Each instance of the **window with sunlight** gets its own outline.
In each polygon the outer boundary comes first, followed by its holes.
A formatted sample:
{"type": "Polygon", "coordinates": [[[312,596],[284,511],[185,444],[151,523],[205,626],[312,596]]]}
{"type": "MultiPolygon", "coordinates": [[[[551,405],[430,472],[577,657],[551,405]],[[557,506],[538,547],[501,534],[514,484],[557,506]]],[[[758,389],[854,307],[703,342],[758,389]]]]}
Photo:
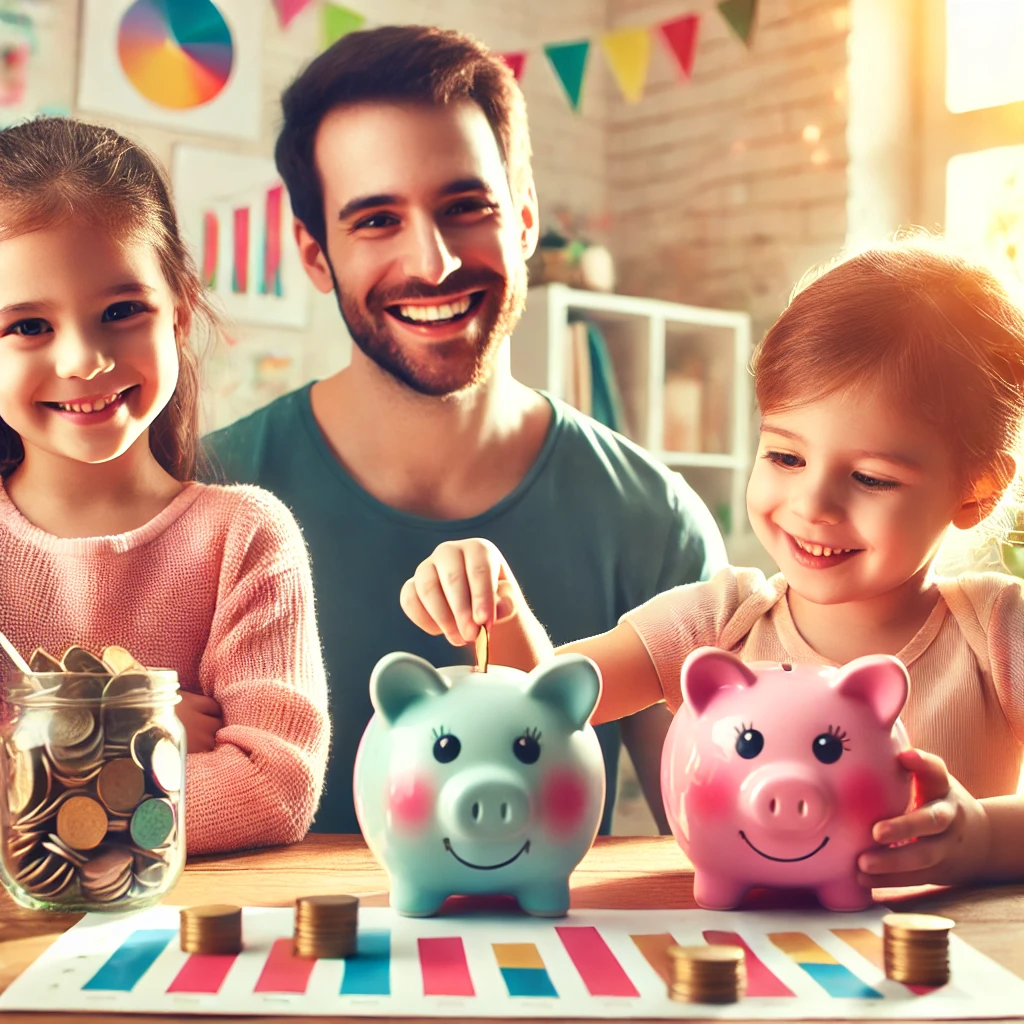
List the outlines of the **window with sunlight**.
{"type": "Polygon", "coordinates": [[[960,113],[1024,100],[1024,0],[946,0],[946,105],[951,112],[960,113]]]}

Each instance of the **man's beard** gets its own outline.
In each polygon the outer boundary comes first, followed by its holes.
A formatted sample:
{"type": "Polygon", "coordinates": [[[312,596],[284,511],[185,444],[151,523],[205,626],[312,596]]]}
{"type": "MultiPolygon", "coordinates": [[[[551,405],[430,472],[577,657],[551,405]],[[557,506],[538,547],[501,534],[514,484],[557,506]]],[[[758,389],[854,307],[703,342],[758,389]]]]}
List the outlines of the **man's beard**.
{"type": "Polygon", "coordinates": [[[339,310],[353,340],[363,353],[392,377],[419,394],[435,397],[448,397],[473,387],[489,379],[503,340],[510,335],[521,316],[526,301],[526,268],[525,263],[515,268],[508,279],[492,271],[458,269],[439,287],[412,280],[402,287],[384,292],[370,291],[362,309],[355,297],[342,291],[331,265],[331,272],[339,310]],[[468,335],[444,342],[402,343],[395,338],[394,318],[384,310],[408,300],[437,299],[468,291],[485,291],[481,307],[470,313],[468,335]]]}

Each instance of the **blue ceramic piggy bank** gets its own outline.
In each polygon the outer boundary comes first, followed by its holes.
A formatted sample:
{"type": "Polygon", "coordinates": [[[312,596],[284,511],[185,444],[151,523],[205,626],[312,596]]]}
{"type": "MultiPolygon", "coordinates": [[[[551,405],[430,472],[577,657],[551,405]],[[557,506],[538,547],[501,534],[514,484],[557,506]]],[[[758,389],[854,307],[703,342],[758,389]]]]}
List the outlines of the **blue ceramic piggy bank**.
{"type": "Polygon", "coordinates": [[[354,793],[356,810],[366,842],[391,877],[391,906],[405,916],[433,915],[450,894],[509,894],[529,913],[544,916],[563,916],[569,908],[569,875],[592,844],[604,805],[604,768],[598,740],[588,720],[598,700],[601,685],[598,667],[582,655],[558,655],[528,674],[498,665],[479,673],[466,666],[437,669],[419,657],[398,652],[382,658],[371,675],[370,694],[375,711],[362,738],[355,766],[354,793]]]}

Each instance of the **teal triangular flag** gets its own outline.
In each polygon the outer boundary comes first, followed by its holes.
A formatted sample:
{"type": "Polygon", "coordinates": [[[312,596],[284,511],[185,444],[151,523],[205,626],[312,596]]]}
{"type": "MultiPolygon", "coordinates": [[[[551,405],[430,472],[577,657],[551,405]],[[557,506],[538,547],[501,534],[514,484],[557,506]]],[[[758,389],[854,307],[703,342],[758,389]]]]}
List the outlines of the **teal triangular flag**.
{"type": "Polygon", "coordinates": [[[757,0],[723,0],[718,3],[718,8],[723,17],[740,39],[748,46],[757,8],[757,0]]]}
{"type": "Polygon", "coordinates": [[[567,95],[573,109],[578,111],[584,72],[590,46],[589,39],[578,42],[545,45],[544,50],[567,95]]]}

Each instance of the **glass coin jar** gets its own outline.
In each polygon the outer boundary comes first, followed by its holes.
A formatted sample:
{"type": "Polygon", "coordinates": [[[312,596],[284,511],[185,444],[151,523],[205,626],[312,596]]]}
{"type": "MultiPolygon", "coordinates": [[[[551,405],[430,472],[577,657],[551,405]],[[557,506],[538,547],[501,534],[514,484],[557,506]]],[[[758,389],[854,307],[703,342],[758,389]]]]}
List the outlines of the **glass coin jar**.
{"type": "Polygon", "coordinates": [[[17,903],[33,909],[124,912],[157,903],[178,879],[185,861],[184,814],[185,735],[174,708],[179,699],[176,672],[144,669],[136,664],[117,671],[82,648],[73,648],[54,666],[61,670],[13,674],[6,691],[9,719],[0,729],[0,879],[17,903]]]}

